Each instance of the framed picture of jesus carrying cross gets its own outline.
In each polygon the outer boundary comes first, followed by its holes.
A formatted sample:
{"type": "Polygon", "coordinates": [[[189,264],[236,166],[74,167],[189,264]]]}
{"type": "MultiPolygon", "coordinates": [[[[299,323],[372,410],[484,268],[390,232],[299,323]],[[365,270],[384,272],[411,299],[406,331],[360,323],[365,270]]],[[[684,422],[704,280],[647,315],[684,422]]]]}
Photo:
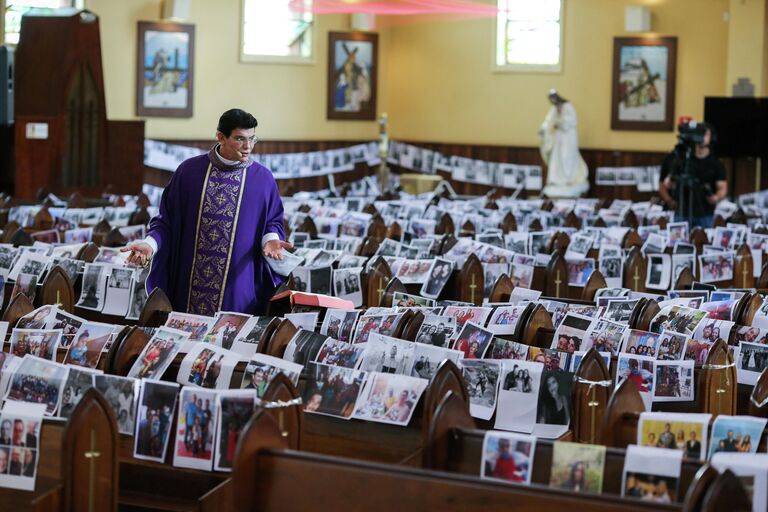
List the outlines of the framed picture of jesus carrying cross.
{"type": "Polygon", "coordinates": [[[638,37],[634,38],[616,37],[614,41],[614,54],[612,84],[612,109],[611,128],[615,130],[670,131],[674,129],[677,37],[638,37]]]}
{"type": "Polygon", "coordinates": [[[138,116],[169,117],[193,117],[193,81],[195,28],[193,25],[173,23],[156,23],[139,21],[138,28],[136,110],[138,116]]]}
{"type": "Polygon", "coordinates": [[[378,69],[377,53],[378,49],[378,34],[365,32],[329,32],[329,43],[327,101],[327,119],[346,120],[376,120],[377,73],[378,69]]]}

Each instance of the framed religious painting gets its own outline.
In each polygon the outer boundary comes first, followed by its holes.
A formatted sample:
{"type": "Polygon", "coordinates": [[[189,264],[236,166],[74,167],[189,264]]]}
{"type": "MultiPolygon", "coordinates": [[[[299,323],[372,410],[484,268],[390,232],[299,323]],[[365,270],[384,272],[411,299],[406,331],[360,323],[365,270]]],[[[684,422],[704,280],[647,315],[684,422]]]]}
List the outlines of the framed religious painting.
{"type": "Polygon", "coordinates": [[[377,78],[378,68],[378,34],[363,32],[329,32],[329,39],[327,114],[327,119],[346,120],[374,120],[376,115],[377,78]]]}
{"type": "Polygon", "coordinates": [[[139,21],[138,25],[136,112],[138,116],[167,117],[192,117],[193,113],[194,41],[195,27],[187,24],[143,22],[139,21]]]}
{"type": "Polygon", "coordinates": [[[612,110],[611,129],[616,130],[669,131],[674,130],[677,37],[639,37],[635,38],[615,37],[614,42],[614,55],[612,81],[612,110]]]}

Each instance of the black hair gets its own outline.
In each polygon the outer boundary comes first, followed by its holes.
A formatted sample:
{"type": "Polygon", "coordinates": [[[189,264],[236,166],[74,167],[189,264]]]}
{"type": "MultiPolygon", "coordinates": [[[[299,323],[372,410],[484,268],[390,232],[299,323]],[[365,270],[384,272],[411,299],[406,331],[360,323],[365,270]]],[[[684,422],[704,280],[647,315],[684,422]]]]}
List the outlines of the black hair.
{"type": "Polygon", "coordinates": [[[252,114],[236,108],[228,110],[221,115],[218,122],[217,130],[229,138],[233,130],[238,129],[248,129],[255,128],[258,124],[256,119],[252,114]]]}

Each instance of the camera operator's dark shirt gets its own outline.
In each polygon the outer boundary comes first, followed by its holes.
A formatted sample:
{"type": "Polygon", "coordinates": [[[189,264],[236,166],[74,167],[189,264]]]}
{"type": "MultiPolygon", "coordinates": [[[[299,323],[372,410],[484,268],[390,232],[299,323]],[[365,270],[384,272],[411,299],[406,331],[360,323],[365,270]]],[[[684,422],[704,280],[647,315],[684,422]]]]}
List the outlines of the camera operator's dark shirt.
{"type": "MultiPolygon", "coordinates": [[[[690,160],[689,172],[693,178],[692,195],[692,214],[693,218],[713,215],[715,206],[708,203],[707,196],[714,194],[717,190],[717,181],[726,181],[725,169],[720,160],[710,153],[707,157],[700,159],[693,155],[690,160]]],[[[665,159],[661,167],[660,180],[663,181],[667,176],[671,176],[675,186],[675,190],[670,190],[670,194],[678,203],[677,211],[681,211],[684,217],[688,216],[689,209],[688,202],[688,190],[682,191],[684,197],[680,198],[681,189],[679,177],[684,173],[685,159],[680,157],[677,151],[672,151],[665,159]]]]}

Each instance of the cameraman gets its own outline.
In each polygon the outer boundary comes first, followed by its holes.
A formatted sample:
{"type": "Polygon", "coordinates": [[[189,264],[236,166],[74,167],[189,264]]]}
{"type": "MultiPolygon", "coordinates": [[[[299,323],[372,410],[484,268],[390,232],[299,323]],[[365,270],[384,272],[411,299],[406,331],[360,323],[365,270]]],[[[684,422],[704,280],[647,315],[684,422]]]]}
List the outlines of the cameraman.
{"type": "Polygon", "coordinates": [[[705,123],[692,123],[687,120],[680,120],[680,143],[665,159],[661,167],[659,193],[668,208],[676,211],[676,221],[688,221],[691,228],[696,227],[708,228],[712,227],[715,205],[728,194],[724,165],[714,155],[710,146],[712,139],[712,128],[705,123]],[[685,136],[698,131],[698,136],[685,136]],[[686,170],[686,159],[689,163],[686,170]]]}

